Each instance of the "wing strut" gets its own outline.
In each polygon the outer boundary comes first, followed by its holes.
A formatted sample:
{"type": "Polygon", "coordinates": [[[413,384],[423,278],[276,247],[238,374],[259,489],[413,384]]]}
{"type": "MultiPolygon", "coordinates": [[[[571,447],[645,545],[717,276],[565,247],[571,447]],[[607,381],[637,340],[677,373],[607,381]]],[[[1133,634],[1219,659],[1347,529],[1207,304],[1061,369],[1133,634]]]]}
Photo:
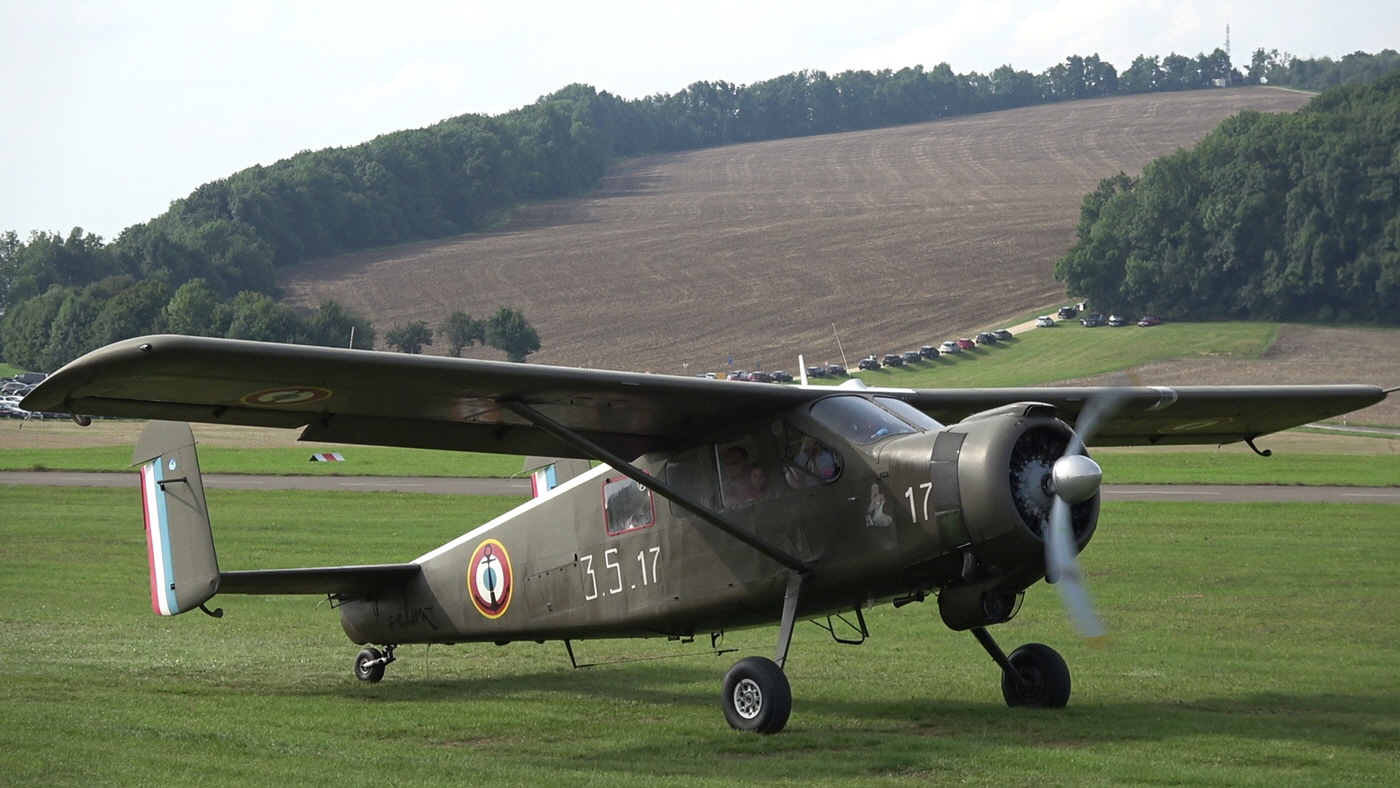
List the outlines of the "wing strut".
{"type": "Polygon", "coordinates": [[[511,400],[499,403],[552,436],[587,455],[607,464],[638,483],[651,489],[736,539],[786,567],[805,575],[813,571],[812,565],[782,550],[770,543],[744,530],[677,490],[658,478],[647,474],[622,458],[544,415],[523,402],[511,400]]]}

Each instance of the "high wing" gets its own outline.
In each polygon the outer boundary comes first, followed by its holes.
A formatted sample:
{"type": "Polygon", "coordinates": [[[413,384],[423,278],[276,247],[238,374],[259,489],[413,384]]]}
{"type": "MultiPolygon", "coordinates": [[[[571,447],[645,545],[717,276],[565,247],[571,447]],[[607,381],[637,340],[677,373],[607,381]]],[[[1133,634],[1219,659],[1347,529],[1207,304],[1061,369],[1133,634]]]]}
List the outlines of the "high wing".
{"type": "MultiPolygon", "coordinates": [[[[1364,385],[1276,385],[1272,386],[1148,386],[1114,387],[1113,396],[1119,403],[1113,415],[1097,428],[1089,445],[1100,446],[1199,444],[1214,445],[1242,441],[1360,409],[1384,400],[1387,392],[1379,387],[1364,385]]],[[[1034,401],[1056,405],[1058,417],[1073,425],[1084,406],[1107,389],[1088,387],[1035,387],[1025,388],[917,390],[903,399],[946,423],[1011,402],[1034,401]]]]}
{"type": "MultiPolygon", "coordinates": [[[[47,378],[24,399],[21,407],[38,411],[303,429],[300,440],[580,458],[579,451],[544,432],[509,408],[520,402],[602,447],[626,458],[652,451],[682,449],[741,421],[774,414],[835,392],[830,388],[748,384],[693,378],[161,334],[121,341],[84,355],[47,378]]],[[[1365,407],[1385,399],[1386,393],[1376,386],[1129,387],[1115,390],[1124,403],[1097,434],[1096,445],[1218,443],[1243,440],[1365,407]]],[[[1082,407],[1103,389],[1088,387],[888,390],[946,424],[1006,404],[1031,400],[1055,405],[1063,419],[1072,423],[1082,407]]]]}

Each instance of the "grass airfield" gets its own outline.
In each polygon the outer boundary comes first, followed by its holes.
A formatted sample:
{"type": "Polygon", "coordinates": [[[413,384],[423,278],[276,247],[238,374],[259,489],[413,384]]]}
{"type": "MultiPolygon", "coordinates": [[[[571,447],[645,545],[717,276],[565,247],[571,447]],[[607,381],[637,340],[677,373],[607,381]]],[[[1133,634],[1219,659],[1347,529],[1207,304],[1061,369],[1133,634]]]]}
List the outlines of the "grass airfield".
{"type": "MultiPolygon", "coordinates": [[[[646,785],[677,778],[700,784],[847,784],[930,781],[981,784],[1348,784],[1385,781],[1394,774],[1400,740],[1400,688],[1394,677],[1400,618],[1395,507],[1379,505],[1106,504],[1098,532],[1082,560],[1112,634],[1109,648],[1092,649],[1073,634],[1050,587],[1033,587],[1018,618],[994,630],[1006,649],[1034,640],[1061,649],[1073,671],[1075,692],[1064,711],[1009,710],[1001,700],[996,669],[970,636],[945,629],[933,603],[867,611],[872,640],[859,647],[837,645],[813,625],[798,627],[789,668],[795,708],[786,732],[770,738],[734,733],[724,723],[716,700],[723,673],[741,655],[771,653],[775,628],[729,633],[722,646],[740,651],[715,658],[707,642],[603,641],[576,644],[581,662],[677,657],[572,670],[560,643],[404,648],[382,684],[362,685],[348,670],[354,651],[325,602],[314,597],[217,597],[227,615],[221,621],[193,613],[166,620],[151,613],[136,490],[5,488],[6,521],[0,555],[0,622],[8,646],[0,766],[10,785],[202,785],[539,784],[646,785]]],[[[409,560],[514,504],[515,499],[387,494],[212,491],[209,497],[221,562],[227,569],[409,560]]]]}
{"type": "MultiPolygon", "coordinates": [[[[1009,710],[1001,700],[997,670],[969,635],[946,630],[933,603],[867,611],[872,640],[859,647],[837,645],[813,625],[798,627],[788,668],[795,704],[789,728],[774,738],[737,734],[726,727],[716,701],[724,671],[742,655],[772,653],[776,627],[726,634],[717,658],[707,642],[605,641],[575,644],[580,661],[620,663],[573,671],[560,644],[405,646],[382,684],[362,685],[349,674],[354,651],[325,600],[312,597],[219,597],[221,621],[193,613],[166,620],[151,613],[139,499],[132,489],[0,487],[5,538],[0,541],[0,627],[8,647],[0,770],[9,785],[342,785],[502,783],[645,785],[678,780],[702,784],[848,784],[918,782],[987,784],[1353,784],[1387,782],[1400,764],[1400,685],[1394,679],[1400,617],[1396,507],[1389,505],[1108,503],[1083,564],[1112,635],[1109,648],[1091,648],[1073,634],[1051,587],[1033,587],[1018,618],[993,630],[1005,649],[1040,641],[1061,650],[1073,671],[1074,695],[1063,711],[1009,710]]],[[[519,499],[363,493],[208,491],[221,563],[228,569],[408,561],[516,504],[519,499]]],[[[1277,455],[1263,460],[1242,447],[1098,450],[1108,481],[1393,485],[1400,476],[1400,440],[1291,431],[1260,441],[1277,455]]],[[[238,430],[195,424],[205,472],[513,476],[518,458],[295,444],[295,431],[238,430]],[[309,463],[310,452],[344,450],[345,464],[309,463]]],[[[124,470],[139,422],[0,424],[0,468],[124,470]]],[[[1050,379],[1036,365],[1085,344],[1071,329],[1033,333],[980,356],[869,381],[876,385],[1020,385],[1050,379]]],[[[1126,337],[1108,370],[1149,363],[1199,329],[1166,326],[1126,337]]],[[[1193,339],[1198,350],[1247,360],[1269,344],[1267,334],[1193,339]]],[[[1090,375],[1098,360],[1075,360],[1090,375]]]]}

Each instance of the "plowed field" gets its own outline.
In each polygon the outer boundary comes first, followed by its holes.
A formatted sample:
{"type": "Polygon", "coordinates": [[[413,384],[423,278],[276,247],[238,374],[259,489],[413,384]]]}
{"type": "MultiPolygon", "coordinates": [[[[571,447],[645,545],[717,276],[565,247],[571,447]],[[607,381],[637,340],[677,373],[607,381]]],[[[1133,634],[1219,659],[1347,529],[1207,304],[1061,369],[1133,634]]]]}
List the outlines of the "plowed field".
{"type": "MultiPolygon", "coordinates": [[[[482,317],[503,303],[521,308],[540,333],[543,345],[531,362],[678,373],[724,370],[731,355],[735,368],[794,369],[799,352],[812,361],[839,360],[837,334],[849,358],[898,350],[1013,322],[1065,297],[1051,267],[1072,243],[1082,197],[1103,178],[1121,171],[1135,173],[1154,158],[1191,145],[1226,117],[1244,109],[1292,112],[1310,96],[1278,89],[1250,88],[1072,102],[880,130],[740,145],[637,159],[617,165],[590,196],[523,207],[498,231],[315,261],[288,272],[281,283],[291,303],[311,307],[330,297],[372,318],[382,334],[396,322],[437,321],[457,308],[482,317]]],[[[479,357],[501,358],[495,350],[476,349],[479,357]]]]}

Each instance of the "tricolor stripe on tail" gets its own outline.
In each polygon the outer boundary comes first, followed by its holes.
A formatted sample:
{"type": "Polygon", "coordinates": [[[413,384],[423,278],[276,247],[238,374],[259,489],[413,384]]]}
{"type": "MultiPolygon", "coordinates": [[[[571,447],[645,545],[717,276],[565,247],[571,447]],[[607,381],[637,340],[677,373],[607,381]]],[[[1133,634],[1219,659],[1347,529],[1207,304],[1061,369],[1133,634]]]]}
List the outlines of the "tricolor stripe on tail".
{"type": "Polygon", "coordinates": [[[151,586],[152,608],[159,615],[175,615],[200,606],[217,592],[220,576],[215,554],[193,436],[187,423],[153,421],[142,431],[133,456],[133,464],[139,464],[151,586]]]}

